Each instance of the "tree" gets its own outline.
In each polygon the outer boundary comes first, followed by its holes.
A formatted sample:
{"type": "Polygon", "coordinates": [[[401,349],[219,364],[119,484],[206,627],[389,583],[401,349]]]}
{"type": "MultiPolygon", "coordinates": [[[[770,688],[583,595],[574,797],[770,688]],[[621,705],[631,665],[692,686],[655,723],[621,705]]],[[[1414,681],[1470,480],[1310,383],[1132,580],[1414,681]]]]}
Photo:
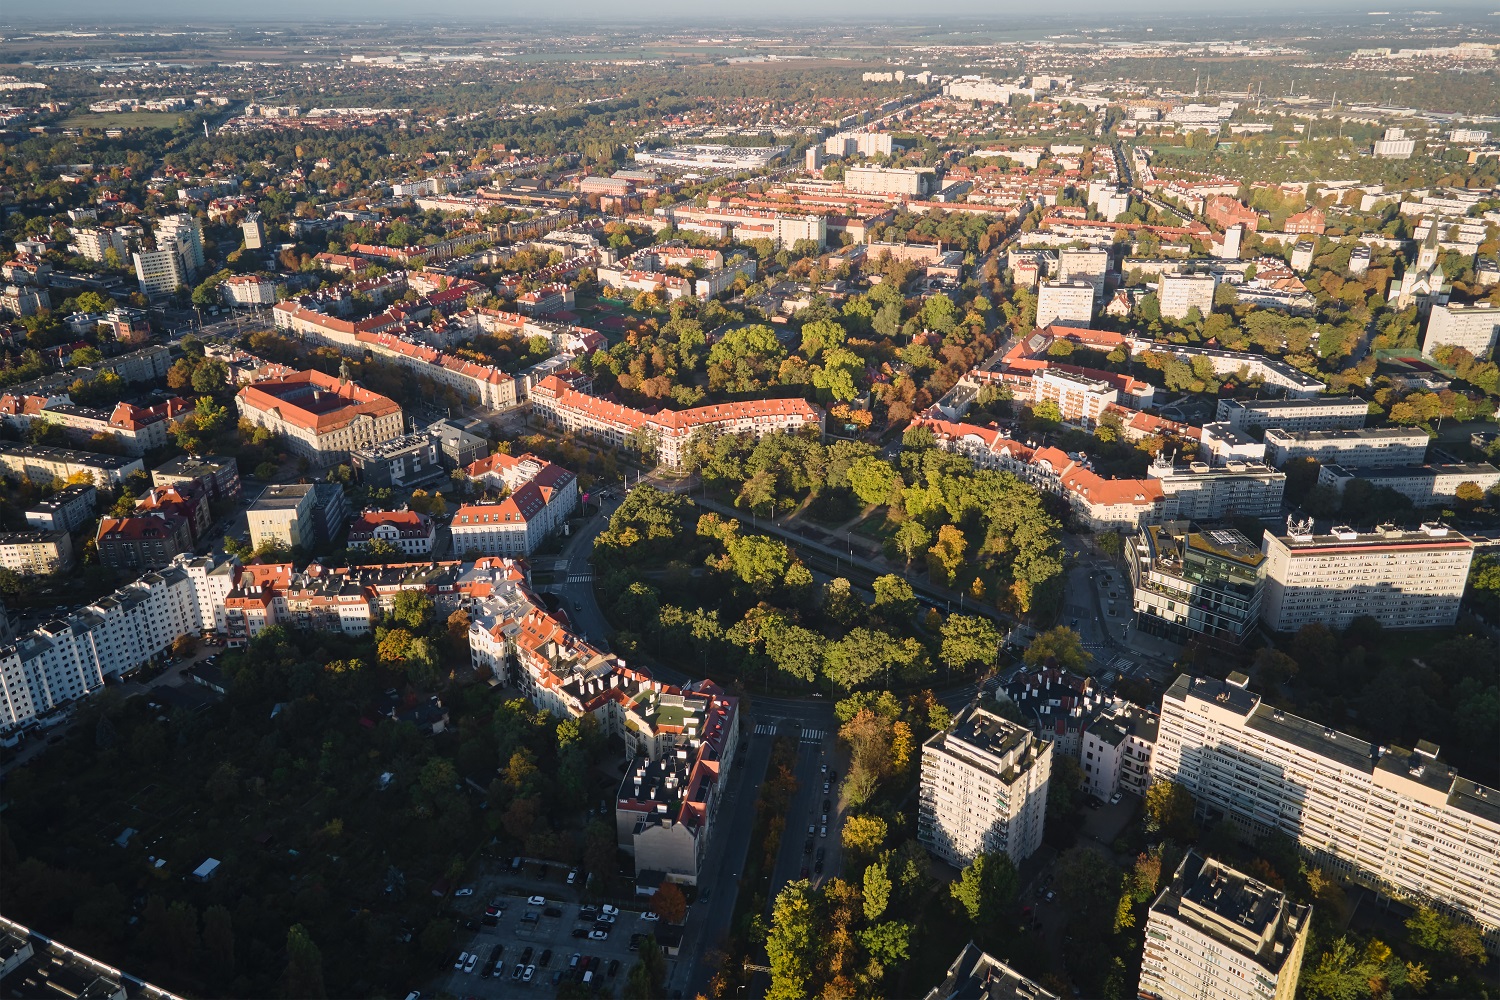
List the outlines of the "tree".
{"type": "Polygon", "coordinates": [[[287,936],[287,949],[288,961],[283,979],[286,996],[292,1000],[303,998],[317,1000],[327,995],[323,979],[321,952],[302,924],[295,924],[289,928],[287,936]]]}
{"type": "Polygon", "coordinates": [[[889,902],[892,886],[886,863],[882,861],[876,861],[866,867],[863,878],[863,890],[862,894],[865,917],[869,922],[876,922],[884,912],[889,902]]]}
{"type": "Polygon", "coordinates": [[[917,554],[925,550],[931,542],[931,534],[922,524],[912,518],[900,523],[892,539],[895,548],[905,559],[908,567],[915,558],[917,554]]]}
{"type": "Polygon", "coordinates": [[[887,823],[883,818],[873,815],[856,815],[846,818],[841,834],[843,850],[856,859],[872,859],[878,856],[884,845],[887,835],[887,823]]]}
{"type": "Polygon", "coordinates": [[[1092,661],[1092,654],[1083,649],[1080,634],[1065,626],[1058,626],[1036,636],[1024,653],[1024,661],[1030,666],[1041,666],[1052,660],[1060,667],[1077,672],[1085,672],[1092,661]]]}
{"type": "Polygon", "coordinates": [[[235,942],[231,914],[227,908],[218,904],[208,907],[203,916],[203,942],[211,978],[217,981],[226,982],[234,977],[235,957],[235,942]]]}
{"type": "Polygon", "coordinates": [[[778,895],[773,905],[771,926],[766,941],[771,980],[767,1000],[801,1000],[805,997],[820,955],[822,938],[812,887],[805,879],[787,884],[778,895]]]}
{"type": "Polygon", "coordinates": [[[622,994],[625,1000],[649,1000],[661,996],[667,970],[665,958],[653,934],[641,942],[638,963],[631,968],[622,994]]]}
{"type": "Polygon", "coordinates": [[[894,574],[884,574],[873,581],[873,590],[875,598],[874,609],[885,620],[892,623],[908,622],[915,614],[918,606],[914,592],[908,581],[902,577],[894,574]]]}
{"type": "Polygon", "coordinates": [[[1019,879],[1009,855],[999,852],[985,852],[977,855],[961,874],[960,878],[949,886],[951,896],[956,900],[972,922],[979,925],[989,925],[998,920],[1006,908],[1014,904],[1019,887],[1019,879]]]}
{"type": "Polygon", "coordinates": [[[894,469],[886,461],[870,456],[866,456],[855,461],[849,469],[848,476],[851,489],[862,502],[868,505],[876,505],[888,502],[899,479],[894,469]]]}
{"type": "Polygon", "coordinates": [[[395,597],[390,618],[403,624],[412,631],[422,631],[431,620],[435,612],[435,606],[432,600],[423,592],[416,590],[402,590],[395,597]]]}
{"type": "Polygon", "coordinates": [[[904,922],[894,921],[873,926],[858,933],[859,943],[881,967],[882,971],[908,958],[910,949],[911,925],[904,922]]]}
{"type": "Polygon", "coordinates": [[[965,670],[970,667],[990,664],[994,662],[1002,641],[1002,636],[993,622],[986,618],[963,615],[950,615],[942,626],[941,659],[951,669],[965,670]]]}
{"type": "Polygon", "coordinates": [[[652,898],[652,910],[663,920],[670,924],[681,925],[685,921],[687,909],[686,901],[681,890],[674,882],[664,882],[652,898]]]}
{"type": "Polygon", "coordinates": [[[928,551],[929,557],[929,571],[949,586],[953,583],[959,570],[964,562],[964,557],[967,547],[967,541],[962,531],[954,525],[944,524],[939,530],[936,542],[928,551]]]}
{"type": "Polygon", "coordinates": [[[1158,780],[1149,787],[1144,802],[1148,830],[1179,840],[1190,840],[1194,834],[1193,819],[1195,804],[1192,794],[1180,785],[1169,780],[1158,780]]]}
{"type": "Polygon", "coordinates": [[[764,636],[765,652],[779,670],[799,680],[810,683],[816,679],[823,669],[826,640],[821,634],[798,625],[789,625],[783,628],[772,631],[764,636]]]}
{"type": "Polygon", "coordinates": [[[1484,948],[1482,936],[1475,925],[1455,920],[1423,905],[1405,922],[1413,943],[1425,950],[1456,960],[1468,969],[1486,964],[1488,957],[1484,948]]]}

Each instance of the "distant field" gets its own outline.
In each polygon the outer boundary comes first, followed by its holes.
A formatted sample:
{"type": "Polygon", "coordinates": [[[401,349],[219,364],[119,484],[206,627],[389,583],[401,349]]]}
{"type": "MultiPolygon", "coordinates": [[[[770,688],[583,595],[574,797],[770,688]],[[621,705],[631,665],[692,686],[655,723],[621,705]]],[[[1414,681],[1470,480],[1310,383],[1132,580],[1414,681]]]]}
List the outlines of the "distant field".
{"type": "Polygon", "coordinates": [[[87,112],[72,115],[61,124],[65,127],[141,129],[146,128],[174,128],[182,112],[128,112],[99,114],[87,112]]]}

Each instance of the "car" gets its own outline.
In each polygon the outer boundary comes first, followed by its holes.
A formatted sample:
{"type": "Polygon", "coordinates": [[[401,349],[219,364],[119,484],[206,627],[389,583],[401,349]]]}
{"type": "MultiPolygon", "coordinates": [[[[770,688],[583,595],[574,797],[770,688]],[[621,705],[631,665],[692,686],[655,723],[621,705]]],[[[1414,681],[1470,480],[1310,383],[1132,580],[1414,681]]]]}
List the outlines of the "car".
{"type": "Polygon", "coordinates": [[[621,913],[618,907],[608,904],[603,904],[601,907],[601,913],[612,916],[617,916],[621,913]]]}
{"type": "Polygon", "coordinates": [[[1121,801],[1122,793],[1118,791],[1116,791],[1109,800],[1111,805],[1117,804],[1121,801]]]}
{"type": "Polygon", "coordinates": [[[528,983],[532,981],[536,971],[536,967],[534,964],[526,966],[521,980],[528,983]]]}
{"type": "Polygon", "coordinates": [[[467,974],[472,974],[478,961],[479,957],[477,953],[471,953],[465,963],[463,971],[467,974]]]}
{"type": "Polygon", "coordinates": [[[602,959],[597,956],[591,956],[588,960],[588,967],[590,971],[597,971],[600,967],[602,959]]]}
{"type": "Polygon", "coordinates": [[[810,837],[804,841],[804,853],[812,853],[814,846],[814,839],[810,837]]]}
{"type": "Polygon", "coordinates": [[[528,911],[522,915],[522,921],[528,923],[538,923],[540,915],[537,911],[528,911]]]}
{"type": "Polygon", "coordinates": [[[612,959],[608,967],[607,974],[609,977],[613,977],[617,975],[620,965],[620,961],[617,959],[612,959]]]}
{"type": "Polygon", "coordinates": [[[569,871],[566,881],[568,885],[572,885],[576,884],[579,872],[576,868],[569,871]]]}
{"type": "Polygon", "coordinates": [[[808,836],[810,837],[815,834],[815,824],[810,823],[808,829],[808,836]]]}
{"type": "Polygon", "coordinates": [[[539,895],[533,895],[528,898],[528,904],[535,906],[545,906],[547,901],[545,896],[539,895]]]}
{"type": "Polygon", "coordinates": [[[821,875],[824,870],[824,862],[820,860],[815,863],[814,870],[814,875],[821,875]]]}
{"type": "Polygon", "coordinates": [[[573,601],[573,609],[576,611],[581,611],[581,603],[577,601],[573,601]]]}
{"type": "Polygon", "coordinates": [[[452,967],[456,970],[461,971],[469,958],[469,953],[462,951],[452,967]]]}
{"type": "Polygon", "coordinates": [[[410,991],[404,1000],[421,1000],[421,993],[418,991],[410,991]]]}
{"type": "Polygon", "coordinates": [[[820,773],[825,774],[827,773],[828,769],[826,762],[821,765],[820,769],[820,773]]]}
{"type": "Polygon", "coordinates": [[[543,950],[538,960],[538,965],[545,967],[549,965],[553,954],[552,949],[548,948],[543,950]]]}
{"type": "Polygon", "coordinates": [[[510,869],[513,873],[518,872],[521,870],[524,864],[524,858],[517,856],[512,859],[510,865],[510,869]]]}
{"type": "Polygon", "coordinates": [[[454,897],[469,897],[474,895],[474,889],[471,887],[464,887],[454,892],[454,897]]]}
{"type": "Polygon", "coordinates": [[[826,798],[822,802],[822,808],[825,814],[830,810],[831,806],[831,800],[826,798]]]}
{"type": "Polygon", "coordinates": [[[596,925],[601,924],[614,924],[618,918],[614,914],[602,913],[597,916],[595,921],[596,925]]]}
{"type": "Polygon", "coordinates": [[[589,929],[583,927],[573,928],[571,933],[573,938],[577,939],[581,939],[587,936],[589,929]]]}
{"type": "Polygon", "coordinates": [[[609,937],[609,931],[596,929],[590,931],[588,936],[590,940],[597,941],[606,941],[609,937]]]}
{"type": "Polygon", "coordinates": [[[646,911],[641,914],[642,921],[655,922],[659,920],[659,916],[655,913],[651,911],[646,911]]]}
{"type": "Polygon", "coordinates": [[[825,859],[826,853],[826,848],[818,848],[816,855],[816,860],[821,862],[825,859]]]}
{"type": "Polygon", "coordinates": [[[822,790],[825,795],[829,793],[831,786],[829,781],[825,780],[823,784],[822,790]]]}
{"type": "Polygon", "coordinates": [[[520,979],[524,972],[525,967],[518,962],[513,969],[511,977],[514,982],[520,979]]]}
{"type": "Polygon", "coordinates": [[[489,955],[488,961],[492,964],[498,965],[500,959],[504,953],[504,943],[493,946],[489,955]]]}
{"type": "Polygon", "coordinates": [[[570,956],[569,967],[571,969],[576,969],[580,962],[582,957],[580,953],[574,953],[570,956]]]}
{"type": "Polygon", "coordinates": [[[560,983],[564,974],[562,970],[558,970],[553,973],[551,980],[551,984],[555,989],[560,983]]]}
{"type": "Polygon", "coordinates": [[[819,836],[826,839],[828,830],[826,824],[820,827],[819,836]]]}
{"type": "Polygon", "coordinates": [[[835,770],[831,770],[828,775],[828,782],[836,782],[838,779],[838,772],[835,770]]]}
{"type": "Polygon", "coordinates": [[[822,815],[820,821],[825,827],[828,821],[828,814],[826,811],[822,815]]]}
{"type": "Polygon", "coordinates": [[[805,864],[801,866],[799,874],[799,878],[806,878],[809,873],[809,867],[805,864]]]}
{"type": "Polygon", "coordinates": [[[641,944],[647,935],[637,933],[630,936],[629,947],[631,951],[638,951],[641,944]]]}
{"type": "Polygon", "coordinates": [[[528,946],[523,951],[520,958],[520,961],[523,965],[529,963],[534,953],[534,947],[528,946]]]}
{"type": "Polygon", "coordinates": [[[1055,892],[1051,890],[1046,890],[1044,897],[1044,901],[1049,902],[1053,901],[1055,897],[1055,892]]]}
{"type": "Polygon", "coordinates": [[[597,907],[592,905],[584,905],[579,908],[579,919],[592,918],[598,911],[597,907]]]}

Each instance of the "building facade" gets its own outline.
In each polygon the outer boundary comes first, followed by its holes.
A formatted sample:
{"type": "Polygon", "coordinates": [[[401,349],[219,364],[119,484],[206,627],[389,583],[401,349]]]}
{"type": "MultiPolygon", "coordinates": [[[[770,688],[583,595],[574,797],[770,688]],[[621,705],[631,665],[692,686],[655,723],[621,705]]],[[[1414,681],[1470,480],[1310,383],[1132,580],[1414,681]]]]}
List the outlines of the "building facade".
{"type": "Polygon", "coordinates": [[[1159,720],[1154,712],[1126,702],[1118,702],[1092,722],[1083,733],[1080,761],[1083,772],[1083,789],[1102,801],[1111,801],[1116,794],[1127,793],[1143,797],[1151,784],[1151,762],[1159,720]]]}
{"type": "Polygon", "coordinates": [[[435,537],[435,525],[428,516],[414,511],[403,510],[399,511],[365,511],[351,523],[347,536],[346,547],[351,550],[365,550],[378,541],[395,548],[408,557],[423,557],[431,554],[435,537]]]}
{"type": "Polygon", "coordinates": [[[318,531],[314,515],[315,489],[309,484],[269,485],[246,511],[252,547],[258,550],[264,546],[279,546],[289,549],[300,547],[311,548],[316,542],[318,531]]]}
{"type": "Polygon", "coordinates": [[[1240,400],[1224,399],[1219,402],[1216,418],[1240,430],[1258,426],[1264,429],[1278,428],[1290,431],[1336,430],[1363,428],[1368,412],[1368,403],[1356,397],[1272,400],[1240,400]]]}
{"type": "Polygon", "coordinates": [[[65,569],[73,563],[73,547],[71,537],[66,531],[13,531],[0,533],[0,567],[22,575],[49,574],[65,569]]]}
{"type": "Polygon", "coordinates": [[[1430,356],[1437,347],[1447,345],[1461,347],[1480,360],[1491,357],[1500,336],[1500,311],[1486,301],[1469,305],[1451,303],[1434,305],[1429,313],[1428,325],[1422,346],[1423,353],[1430,356]]]}
{"type": "Polygon", "coordinates": [[[240,417],[274,432],[292,452],[308,459],[314,467],[324,467],[348,460],[352,452],[384,443],[402,434],[402,409],[394,401],[363,388],[350,381],[310,370],[255,382],[242,388],[236,396],[236,407],[240,417]]]}
{"type": "Polygon", "coordinates": [[[1207,317],[1212,313],[1217,279],[1213,274],[1198,275],[1162,274],[1159,285],[1159,303],[1161,316],[1172,319],[1186,318],[1192,309],[1197,308],[1201,317],[1207,317]]]}
{"type": "Polygon", "coordinates": [[[1417,531],[1391,529],[1362,533],[1340,525],[1324,536],[1313,533],[1311,524],[1289,523],[1286,535],[1265,532],[1261,547],[1266,556],[1262,619],[1272,631],[1289,633],[1315,621],[1340,630],[1362,615],[1372,617],[1389,629],[1443,628],[1455,624],[1474,551],[1474,541],[1441,525],[1425,524],[1417,531]]]}
{"type": "Polygon", "coordinates": [[[1423,429],[1391,426],[1327,431],[1291,431],[1278,428],[1267,429],[1264,435],[1265,454],[1268,464],[1279,469],[1296,459],[1312,459],[1321,464],[1334,464],[1353,469],[1374,469],[1419,466],[1424,462],[1430,438],[1423,429]]]}
{"type": "Polygon", "coordinates": [[[1500,470],[1488,463],[1456,463],[1397,468],[1365,469],[1352,469],[1337,465],[1325,465],[1319,470],[1318,484],[1329,486],[1341,494],[1351,482],[1362,481],[1375,488],[1387,488],[1406,496],[1419,508],[1454,502],[1460,488],[1467,484],[1487,493],[1500,483],[1500,470]]]}
{"type": "Polygon", "coordinates": [[[1332,875],[1399,899],[1423,902],[1480,928],[1489,951],[1500,951],[1500,791],[1465,779],[1439,761],[1437,747],[1423,741],[1413,750],[1375,745],[1272,707],[1247,689],[1245,675],[1231,674],[1228,681],[1182,675],[1163,695],[1159,733],[1152,763],[1155,779],[1176,781],[1194,796],[1201,816],[1228,819],[1255,836],[1278,832],[1292,838],[1312,861],[1332,875]]]}
{"type": "Polygon", "coordinates": [[[1138,995],[1143,1000],[1293,1000],[1311,924],[1311,906],[1289,902],[1284,893],[1191,850],[1150,908],[1138,995]]]}
{"type": "Polygon", "coordinates": [[[982,852],[1006,853],[1018,867],[1041,843],[1053,747],[1026,729],[975,703],[961,711],[947,731],[935,734],[923,745],[918,829],[918,839],[929,851],[949,864],[963,868],[982,852]]]}
{"type": "Polygon", "coordinates": [[[74,531],[93,518],[97,492],[94,486],[86,484],[77,484],[64,487],[53,495],[38,501],[29,508],[25,515],[28,527],[41,531],[74,531]]]}
{"type": "Polygon", "coordinates": [[[1095,297],[1095,285],[1090,281],[1043,281],[1038,286],[1036,322],[1037,327],[1045,327],[1055,322],[1088,327],[1092,320],[1095,297]]]}
{"type": "Polygon", "coordinates": [[[420,433],[401,436],[372,447],[356,450],[351,455],[353,467],[363,483],[375,488],[408,487],[426,484],[444,478],[445,470],[440,460],[439,441],[429,434],[420,433]]]}
{"type": "Polygon", "coordinates": [[[1133,608],[1137,627],[1147,633],[1180,642],[1199,639],[1234,645],[1242,643],[1258,625],[1264,588],[1266,556],[1239,531],[1232,529],[1197,530],[1189,521],[1178,520],[1143,526],[1136,535],[1126,541],[1126,555],[1133,591],[1133,608]]]}
{"type": "Polygon", "coordinates": [[[193,530],[188,518],[173,512],[152,511],[122,518],[106,517],[100,520],[96,535],[96,544],[101,564],[118,569],[162,568],[170,564],[179,554],[193,551],[193,530]]]}

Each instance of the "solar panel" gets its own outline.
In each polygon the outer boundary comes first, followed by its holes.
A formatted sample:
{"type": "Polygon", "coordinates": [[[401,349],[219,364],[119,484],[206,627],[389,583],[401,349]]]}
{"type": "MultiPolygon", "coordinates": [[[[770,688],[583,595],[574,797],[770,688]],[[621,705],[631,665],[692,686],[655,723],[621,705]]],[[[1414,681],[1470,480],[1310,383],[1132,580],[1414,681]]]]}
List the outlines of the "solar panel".
{"type": "Polygon", "coordinates": [[[1207,532],[1210,539],[1217,545],[1222,547],[1249,546],[1249,541],[1240,531],[1233,529],[1217,529],[1207,532]]]}

